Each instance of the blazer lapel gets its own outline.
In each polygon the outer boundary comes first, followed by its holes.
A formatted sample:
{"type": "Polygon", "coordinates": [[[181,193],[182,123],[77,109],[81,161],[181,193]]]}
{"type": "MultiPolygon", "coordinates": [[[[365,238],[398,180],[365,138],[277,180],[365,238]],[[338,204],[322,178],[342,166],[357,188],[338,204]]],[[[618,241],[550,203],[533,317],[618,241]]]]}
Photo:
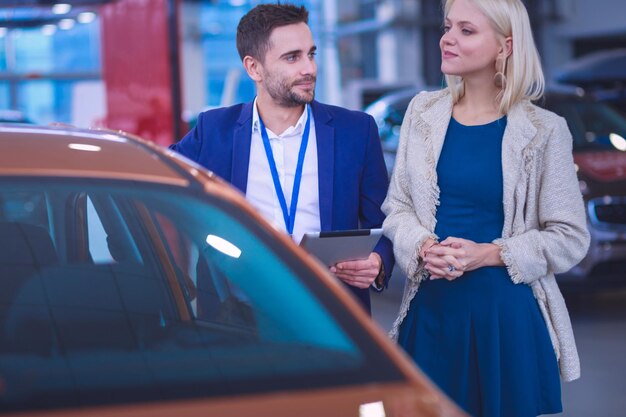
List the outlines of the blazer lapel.
{"type": "Polygon", "coordinates": [[[231,184],[242,191],[245,195],[246,194],[250,153],[252,126],[252,107],[254,102],[249,102],[243,106],[240,116],[237,121],[233,134],[233,148],[232,159],[231,184]]]}
{"type": "Polygon", "coordinates": [[[333,185],[334,177],[334,152],[335,130],[329,123],[332,119],[332,116],[325,107],[314,101],[312,104],[312,108],[315,125],[317,147],[318,165],[319,201],[321,231],[327,231],[332,230],[333,185]]]}

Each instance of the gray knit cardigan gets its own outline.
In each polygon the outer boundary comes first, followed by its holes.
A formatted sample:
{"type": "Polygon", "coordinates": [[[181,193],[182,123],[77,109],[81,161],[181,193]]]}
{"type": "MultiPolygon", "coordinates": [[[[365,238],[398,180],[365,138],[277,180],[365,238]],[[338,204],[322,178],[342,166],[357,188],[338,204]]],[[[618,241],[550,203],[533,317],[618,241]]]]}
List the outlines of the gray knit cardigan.
{"type": "MultiPolygon", "coordinates": [[[[531,287],[546,323],[559,364],[562,379],[567,382],[580,377],[580,364],[568,312],[554,275],[568,270],[583,258],[589,246],[589,236],[583,202],[579,187],[572,155],[572,138],[564,119],[525,100],[513,106],[508,113],[502,148],[504,224],[501,237],[493,242],[501,247],[501,257],[513,282],[531,287]]],[[[393,242],[396,261],[408,277],[399,313],[389,335],[397,341],[398,330],[422,281],[429,275],[418,258],[419,248],[429,238],[438,239],[434,233],[439,195],[436,167],[452,112],[452,99],[448,89],[420,93],[410,103],[402,125],[399,145],[389,191],[383,207],[386,217],[383,226],[385,235],[393,242]]]]}

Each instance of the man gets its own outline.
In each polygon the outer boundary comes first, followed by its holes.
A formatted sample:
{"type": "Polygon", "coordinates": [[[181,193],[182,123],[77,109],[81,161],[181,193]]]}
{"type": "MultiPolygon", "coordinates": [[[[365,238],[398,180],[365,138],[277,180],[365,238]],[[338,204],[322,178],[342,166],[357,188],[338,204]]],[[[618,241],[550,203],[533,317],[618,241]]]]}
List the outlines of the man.
{"type": "MultiPolygon", "coordinates": [[[[376,126],[371,116],[314,101],[316,78],[315,46],[308,24],[308,10],[288,4],[263,4],[255,7],[242,18],[237,29],[237,47],[246,72],[256,84],[257,98],[252,102],[200,113],[196,127],[171,148],[208,168],[244,192],[248,201],[278,228],[287,232],[299,243],[305,232],[381,227],[384,217],[380,207],[386,195],[388,180],[376,126]]],[[[369,312],[370,304],[368,288],[372,285],[380,291],[385,284],[385,276],[390,274],[394,264],[391,242],[382,237],[369,259],[339,263],[330,270],[351,289],[369,312]]]]}

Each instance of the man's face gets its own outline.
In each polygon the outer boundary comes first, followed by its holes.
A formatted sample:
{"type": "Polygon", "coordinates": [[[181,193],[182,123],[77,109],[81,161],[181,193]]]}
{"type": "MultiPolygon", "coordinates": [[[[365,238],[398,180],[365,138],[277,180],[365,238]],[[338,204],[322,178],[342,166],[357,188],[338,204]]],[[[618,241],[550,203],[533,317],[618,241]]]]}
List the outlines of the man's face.
{"type": "Polygon", "coordinates": [[[316,47],[313,41],[310,29],[304,22],[275,28],[272,32],[269,40],[270,46],[261,67],[262,79],[259,84],[277,104],[288,107],[296,107],[311,102],[314,98],[314,93],[316,81],[316,68],[315,55],[316,47]]]}

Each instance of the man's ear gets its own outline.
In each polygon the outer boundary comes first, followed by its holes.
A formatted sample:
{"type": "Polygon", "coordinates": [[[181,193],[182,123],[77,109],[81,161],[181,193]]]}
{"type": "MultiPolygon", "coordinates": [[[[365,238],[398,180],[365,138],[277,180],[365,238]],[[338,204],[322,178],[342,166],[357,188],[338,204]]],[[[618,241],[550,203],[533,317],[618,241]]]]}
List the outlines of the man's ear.
{"type": "Polygon", "coordinates": [[[250,56],[245,56],[243,60],[243,65],[248,75],[253,81],[258,82],[262,80],[261,70],[262,66],[256,59],[250,56]]]}

